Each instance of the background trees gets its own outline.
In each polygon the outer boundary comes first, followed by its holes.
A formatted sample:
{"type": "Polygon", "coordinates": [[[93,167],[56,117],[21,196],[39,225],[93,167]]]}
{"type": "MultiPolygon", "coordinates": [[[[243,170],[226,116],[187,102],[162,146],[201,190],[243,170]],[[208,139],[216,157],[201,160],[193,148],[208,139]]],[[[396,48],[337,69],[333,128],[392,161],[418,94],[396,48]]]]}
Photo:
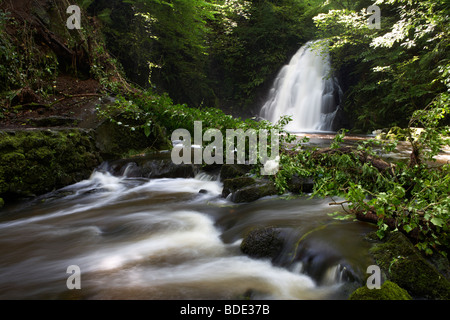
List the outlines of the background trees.
{"type": "Polygon", "coordinates": [[[106,40],[111,51],[121,62],[131,80],[144,87],[154,86],[162,92],[168,92],[175,102],[197,106],[201,105],[218,106],[240,113],[254,103],[258,92],[301,45],[312,37],[314,26],[311,18],[315,12],[307,1],[291,0],[262,0],[256,1],[234,0],[176,0],[160,1],[156,0],[104,1],[93,2],[89,7],[91,14],[103,17],[106,40]]]}
{"type": "MultiPolygon", "coordinates": [[[[343,0],[320,1],[316,0],[119,0],[78,0],[78,4],[90,14],[95,22],[94,33],[104,35],[108,51],[121,63],[128,80],[145,88],[151,88],[159,94],[167,92],[175,103],[186,103],[191,107],[207,106],[220,108],[232,114],[246,117],[257,114],[278,71],[304,43],[310,40],[323,39],[329,43],[333,69],[345,93],[344,107],[351,118],[354,132],[368,133],[376,129],[394,126],[408,127],[412,113],[438,103],[448,105],[449,53],[449,3],[443,0],[412,1],[408,0],[379,0],[374,3],[381,7],[381,29],[368,29],[366,8],[373,4],[372,0],[347,1],[343,0]]],[[[48,75],[54,78],[57,69],[63,69],[54,56],[44,55],[45,61],[30,63],[36,55],[30,51],[14,56],[15,52],[20,52],[20,46],[12,42],[7,32],[1,32],[0,44],[4,50],[0,54],[0,78],[4,80],[0,86],[2,91],[14,89],[24,83],[17,76],[27,73],[32,81],[40,80],[48,75]],[[21,65],[27,65],[26,69],[20,71],[21,65]]],[[[0,31],[12,22],[6,11],[0,13],[0,31]]],[[[35,84],[32,89],[39,87],[43,93],[52,89],[35,84]]],[[[448,118],[443,117],[442,123],[448,123],[448,118]]],[[[85,37],[89,38],[89,31],[85,31],[85,37]]]]}
{"type": "Polygon", "coordinates": [[[416,1],[396,0],[380,0],[375,3],[380,6],[382,13],[382,30],[369,29],[366,22],[369,16],[366,12],[365,5],[356,10],[345,8],[317,15],[314,19],[320,31],[319,36],[330,41],[334,67],[340,74],[340,79],[346,90],[345,107],[353,117],[354,125],[363,132],[370,131],[378,127],[407,126],[412,112],[424,108],[429,104],[446,97],[448,88],[448,68],[450,59],[449,48],[449,3],[439,0],[416,1]]]}

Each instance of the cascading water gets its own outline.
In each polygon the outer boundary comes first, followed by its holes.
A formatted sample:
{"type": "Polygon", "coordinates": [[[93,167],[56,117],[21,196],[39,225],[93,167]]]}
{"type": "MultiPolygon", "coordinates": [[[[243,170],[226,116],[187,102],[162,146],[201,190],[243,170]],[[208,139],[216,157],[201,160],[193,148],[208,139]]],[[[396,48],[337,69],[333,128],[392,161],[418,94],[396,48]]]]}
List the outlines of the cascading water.
{"type": "Polygon", "coordinates": [[[286,201],[274,197],[238,206],[221,197],[223,185],[217,174],[201,172],[194,178],[184,179],[169,178],[151,179],[136,176],[133,162],[116,167],[103,164],[89,179],[26,202],[8,206],[0,211],[0,299],[146,299],[150,300],[217,299],[234,299],[245,296],[254,299],[314,299],[347,298],[344,286],[352,274],[361,279],[367,265],[372,263],[368,254],[368,245],[360,237],[373,227],[353,222],[337,223],[328,215],[336,210],[329,206],[329,199],[312,199],[308,197],[286,201]],[[240,244],[247,233],[257,227],[279,225],[284,244],[276,260],[251,258],[241,253],[240,244]],[[81,290],[71,291],[66,286],[68,277],[67,268],[74,265],[81,269],[81,290]]]}
{"type": "Polygon", "coordinates": [[[293,132],[326,131],[333,131],[333,122],[338,111],[342,93],[336,78],[330,76],[330,65],[328,52],[326,52],[319,47],[313,46],[317,42],[307,42],[293,57],[288,65],[284,66],[278,75],[269,94],[269,98],[261,109],[260,116],[272,122],[276,122],[283,116],[292,116],[293,121],[289,123],[286,129],[293,132]]]}

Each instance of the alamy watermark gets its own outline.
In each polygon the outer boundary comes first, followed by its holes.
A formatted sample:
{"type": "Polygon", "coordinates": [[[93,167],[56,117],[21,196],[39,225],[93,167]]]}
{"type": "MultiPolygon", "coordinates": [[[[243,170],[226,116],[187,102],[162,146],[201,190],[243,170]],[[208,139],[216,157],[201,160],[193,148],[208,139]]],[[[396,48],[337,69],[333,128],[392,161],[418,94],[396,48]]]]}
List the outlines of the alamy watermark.
{"type": "Polygon", "coordinates": [[[372,14],[368,19],[368,25],[369,29],[381,29],[381,10],[379,6],[375,5],[372,5],[367,8],[367,12],[368,14],[372,14]]]}
{"type": "Polygon", "coordinates": [[[367,273],[372,274],[368,278],[366,282],[366,284],[367,288],[371,290],[376,289],[381,289],[381,270],[379,266],[375,265],[372,265],[367,268],[367,273]]]}
{"type": "Polygon", "coordinates": [[[66,273],[71,274],[68,278],[66,282],[66,285],[69,290],[73,290],[75,289],[80,290],[81,288],[81,270],[79,266],[75,265],[70,265],[67,269],[66,273]]]}
{"type": "Polygon", "coordinates": [[[71,14],[67,20],[66,23],[67,28],[71,30],[76,29],[81,29],[81,10],[79,6],[75,5],[71,5],[67,8],[66,12],[67,14],[71,14]]]}
{"type": "Polygon", "coordinates": [[[261,175],[273,175],[277,173],[279,169],[279,131],[274,129],[269,131],[262,129],[258,132],[254,129],[249,129],[245,132],[241,129],[227,129],[225,140],[221,131],[213,128],[206,130],[203,135],[202,121],[194,121],[194,138],[192,142],[191,133],[185,129],[178,129],[173,132],[172,137],[172,141],[179,141],[172,150],[171,157],[174,164],[225,164],[240,164],[255,165],[259,162],[264,166],[261,170],[261,175]],[[212,142],[203,148],[203,141],[212,142]],[[270,145],[267,141],[270,137],[270,145]]]}

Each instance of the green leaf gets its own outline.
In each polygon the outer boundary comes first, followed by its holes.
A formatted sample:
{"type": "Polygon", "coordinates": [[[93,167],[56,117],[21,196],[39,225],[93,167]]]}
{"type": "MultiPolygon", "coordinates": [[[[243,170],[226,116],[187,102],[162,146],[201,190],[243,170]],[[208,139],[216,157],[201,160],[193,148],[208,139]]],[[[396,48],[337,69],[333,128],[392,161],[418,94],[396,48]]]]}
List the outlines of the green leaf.
{"type": "Polygon", "coordinates": [[[435,217],[433,217],[430,221],[436,226],[443,227],[444,223],[444,222],[441,218],[435,217]]]}
{"type": "Polygon", "coordinates": [[[145,126],[144,129],[144,134],[147,136],[145,137],[149,137],[151,133],[150,126],[145,126]]]}
{"type": "Polygon", "coordinates": [[[408,233],[412,231],[412,227],[409,225],[405,225],[404,224],[403,229],[408,233]]]}

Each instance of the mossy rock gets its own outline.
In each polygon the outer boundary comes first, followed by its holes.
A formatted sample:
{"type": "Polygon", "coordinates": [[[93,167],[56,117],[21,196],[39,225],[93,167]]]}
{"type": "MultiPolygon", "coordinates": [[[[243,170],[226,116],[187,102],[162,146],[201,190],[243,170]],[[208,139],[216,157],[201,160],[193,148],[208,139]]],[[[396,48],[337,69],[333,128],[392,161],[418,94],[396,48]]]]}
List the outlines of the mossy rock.
{"type": "Polygon", "coordinates": [[[399,232],[393,232],[389,234],[384,242],[373,246],[370,251],[377,263],[383,270],[389,279],[408,291],[414,298],[437,299],[447,300],[450,299],[450,282],[429,262],[421,255],[405,235],[399,232]]]}
{"type": "Polygon", "coordinates": [[[232,179],[245,176],[252,168],[253,167],[249,165],[239,164],[225,164],[221,166],[220,176],[220,180],[223,181],[228,179],[232,179]]]}
{"type": "Polygon", "coordinates": [[[242,188],[247,187],[256,183],[256,180],[250,177],[240,177],[236,178],[223,180],[223,190],[222,195],[225,199],[230,193],[232,193],[242,188]]]}
{"type": "Polygon", "coordinates": [[[273,227],[265,227],[261,228],[257,228],[252,230],[246,234],[241,244],[240,248],[243,253],[253,258],[264,259],[268,258],[273,260],[279,255],[282,250],[284,244],[284,240],[281,233],[281,230],[273,227]]]}
{"type": "Polygon", "coordinates": [[[102,159],[96,151],[93,132],[89,130],[69,129],[65,130],[24,130],[0,132],[0,195],[5,198],[39,195],[81,180],[89,177],[93,169],[101,163],[102,159]]]}
{"type": "Polygon", "coordinates": [[[156,124],[155,123],[149,136],[146,136],[142,128],[133,131],[129,128],[136,126],[139,127],[142,123],[121,118],[117,118],[117,122],[122,122],[122,125],[107,121],[104,122],[95,130],[96,134],[96,146],[100,152],[101,156],[106,160],[115,160],[127,156],[130,150],[146,150],[151,149],[156,150],[171,149],[171,143],[167,138],[163,128],[156,124]]]}
{"type": "Polygon", "coordinates": [[[386,281],[381,287],[380,289],[370,289],[366,286],[357,289],[350,295],[349,300],[412,300],[412,298],[406,290],[401,288],[395,283],[390,281],[386,281]]]}
{"type": "Polygon", "coordinates": [[[278,194],[278,191],[275,186],[273,182],[269,181],[260,181],[257,183],[240,189],[233,193],[230,200],[235,203],[241,203],[252,202],[264,197],[278,194]]]}

